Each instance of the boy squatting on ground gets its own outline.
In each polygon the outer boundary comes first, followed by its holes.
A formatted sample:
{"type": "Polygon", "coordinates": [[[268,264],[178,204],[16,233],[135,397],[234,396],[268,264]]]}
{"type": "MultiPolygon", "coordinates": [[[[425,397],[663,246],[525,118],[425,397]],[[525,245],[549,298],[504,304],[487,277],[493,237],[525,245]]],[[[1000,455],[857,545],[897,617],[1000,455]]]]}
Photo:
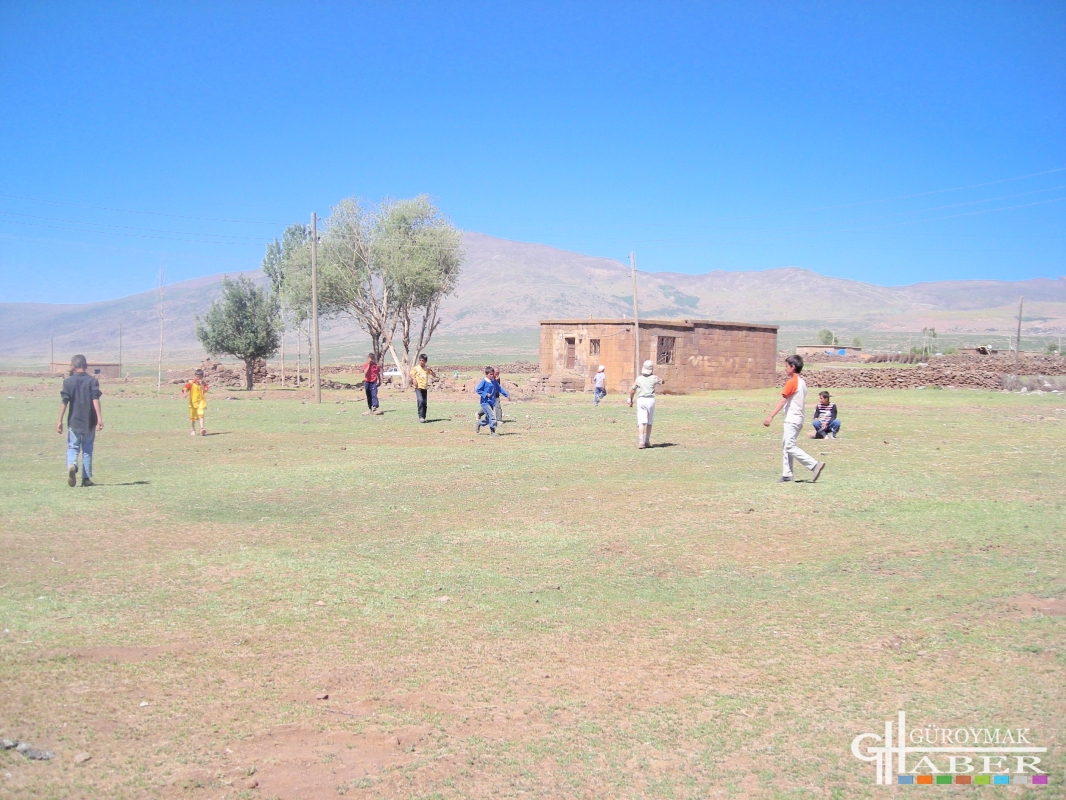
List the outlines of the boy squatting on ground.
{"type": "Polygon", "coordinates": [[[636,396],[638,431],[638,450],[650,447],[650,437],[654,419],[655,403],[655,388],[657,384],[664,384],[663,380],[657,376],[653,375],[654,365],[652,361],[648,360],[643,363],[642,373],[636,379],[631,389],[628,403],[631,408],[634,404],[634,394],[636,396]]]}
{"type": "Polygon", "coordinates": [[[814,432],[808,434],[809,438],[818,439],[829,438],[836,439],[841,425],[840,421],[837,417],[837,409],[836,404],[830,402],[830,395],[826,390],[819,393],[819,403],[815,409],[813,422],[814,432]]]}
{"type": "Polygon", "coordinates": [[[368,410],[363,415],[375,414],[376,415],[383,415],[378,406],[378,390],[380,383],[380,368],[373,353],[369,353],[366,362],[361,368],[364,374],[364,386],[368,410]]]}
{"type": "Polygon", "coordinates": [[[67,419],[68,437],[67,464],[68,486],[75,487],[78,467],[77,460],[80,451],[82,460],[82,487],[92,486],[92,461],[95,433],[104,428],[100,399],[102,395],[97,378],[86,374],[87,362],[84,355],[74,355],[71,361],[72,374],[64,380],[61,392],[62,401],[56,430],[58,434],[63,434],[63,415],[69,411],[67,419]]]}
{"type": "Polygon", "coordinates": [[[793,478],[793,458],[799,460],[801,464],[812,471],[812,483],[817,480],[825,464],[816,460],[797,446],[796,441],[804,422],[804,405],[807,385],[800,375],[803,368],[803,358],[797,355],[790,355],[785,360],[785,371],[788,378],[782,392],[782,397],[773,411],[764,421],[763,425],[769,427],[774,417],[784,408],[782,476],[778,482],[791,482],[793,478]]]}
{"type": "Polygon", "coordinates": [[[428,358],[425,354],[421,354],[416,365],[411,372],[411,377],[415,389],[419,422],[425,424],[428,411],[428,396],[429,378],[437,376],[434,370],[428,367],[428,358]]]}
{"type": "Polygon", "coordinates": [[[204,373],[203,369],[197,369],[193,380],[186,383],[183,388],[182,395],[188,397],[190,410],[191,428],[190,434],[196,436],[196,424],[199,420],[201,436],[206,436],[204,417],[207,405],[206,394],[208,387],[204,380],[204,373]]]}
{"type": "Polygon", "coordinates": [[[493,367],[485,367],[485,377],[480,380],[475,390],[479,398],[481,412],[478,416],[476,433],[480,433],[481,427],[490,426],[490,435],[498,435],[496,429],[497,423],[494,409],[495,401],[498,396],[497,392],[498,386],[494,379],[495,372],[493,367]]]}

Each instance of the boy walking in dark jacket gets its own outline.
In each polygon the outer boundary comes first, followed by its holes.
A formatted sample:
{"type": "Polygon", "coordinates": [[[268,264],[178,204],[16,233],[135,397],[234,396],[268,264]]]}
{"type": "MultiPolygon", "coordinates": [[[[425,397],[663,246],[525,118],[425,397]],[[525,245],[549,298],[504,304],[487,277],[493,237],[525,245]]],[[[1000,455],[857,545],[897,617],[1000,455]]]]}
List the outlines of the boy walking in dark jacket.
{"type": "Polygon", "coordinates": [[[100,399],[102,395],[97,378],[87,374],[87,361],[84,355],[74,355],[71,361],[72,374],[65,379],[61,391],[62,401],[56,430],[59,435],[63,434],[64,414],[67,415],[68,442],[67,461],[68,487],[76,486],[79,452],[82,460],[82,487],[92,487],[92,459],[96,432],[104,429],[100,399]]]}

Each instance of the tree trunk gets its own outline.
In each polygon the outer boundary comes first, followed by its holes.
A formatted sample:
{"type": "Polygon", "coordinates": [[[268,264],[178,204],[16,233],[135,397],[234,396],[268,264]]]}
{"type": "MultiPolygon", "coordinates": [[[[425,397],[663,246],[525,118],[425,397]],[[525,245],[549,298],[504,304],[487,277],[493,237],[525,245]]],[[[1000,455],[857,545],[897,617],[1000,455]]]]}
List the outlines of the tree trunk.
{"type": "Polygon", "coordinates": [[[246,375],[246,391],[252,391],[253,387],[253,371],[254,359],[245,359],[246,375]]]}

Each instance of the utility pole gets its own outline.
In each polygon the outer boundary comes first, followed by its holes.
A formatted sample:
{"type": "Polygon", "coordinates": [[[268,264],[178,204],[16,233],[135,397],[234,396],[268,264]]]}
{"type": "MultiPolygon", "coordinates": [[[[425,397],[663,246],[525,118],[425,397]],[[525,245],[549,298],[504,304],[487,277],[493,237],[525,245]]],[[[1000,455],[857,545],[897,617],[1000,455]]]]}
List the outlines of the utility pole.
{"type": "Polygon", "coordinates": [[[640,374],[640,364],[639,319],[637,289],[637,281],[635,267],[635,253],[631,252],[630,257],[633,294],[634,330],[634,381],[640,374]]]}
{"type": "Polygon", "coordinates": [[[315,403],[321,403],[320,354],[319,327],[318,298],[317,253],[317,215],[313,211],[311,219],[311,267],[312,301],[313,346],[315,403]]]}
{"type": "Polygon", "coordinates": [[[158,289],[159,305],[158,313],[160,326],[159,331],[159,347],[157,367],[157,394],[161,391],[162,371],[162,364],[164,340],[164,297],[165,275],[165,268],[161,263],[159,274],[159,285],[158,289]]]}
{"type": "Polygon", "coordinates": [[[1015,376],[1019,374],[1020,341],[1022,318],[1024,296],[1019,299],[1019,304],[1017,328],[1015,355],[1015,376]]]}

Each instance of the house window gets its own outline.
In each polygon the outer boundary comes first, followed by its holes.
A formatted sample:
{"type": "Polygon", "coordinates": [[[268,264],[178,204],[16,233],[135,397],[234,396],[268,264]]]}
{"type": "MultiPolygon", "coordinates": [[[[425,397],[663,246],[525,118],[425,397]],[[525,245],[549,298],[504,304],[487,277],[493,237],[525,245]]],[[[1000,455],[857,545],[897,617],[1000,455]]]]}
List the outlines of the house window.
{"type": "Polygon", "coordinates": [[[656,363],[660,365],[670,365],[674,364],[674,355],[675,337],[661,337],[657,337],[656,363]]]}
{"type": "Polygon", "coordinates": [[[589,349],[590,355],[600,355],[600,339],[589,339],[589,349]]]}
{"type": "Polygon", "coordinates": [[[574,337],[565,337],[566,349],[566,356],[565,369],[574,369],[576,360],[576,343],[574,337]]]}

